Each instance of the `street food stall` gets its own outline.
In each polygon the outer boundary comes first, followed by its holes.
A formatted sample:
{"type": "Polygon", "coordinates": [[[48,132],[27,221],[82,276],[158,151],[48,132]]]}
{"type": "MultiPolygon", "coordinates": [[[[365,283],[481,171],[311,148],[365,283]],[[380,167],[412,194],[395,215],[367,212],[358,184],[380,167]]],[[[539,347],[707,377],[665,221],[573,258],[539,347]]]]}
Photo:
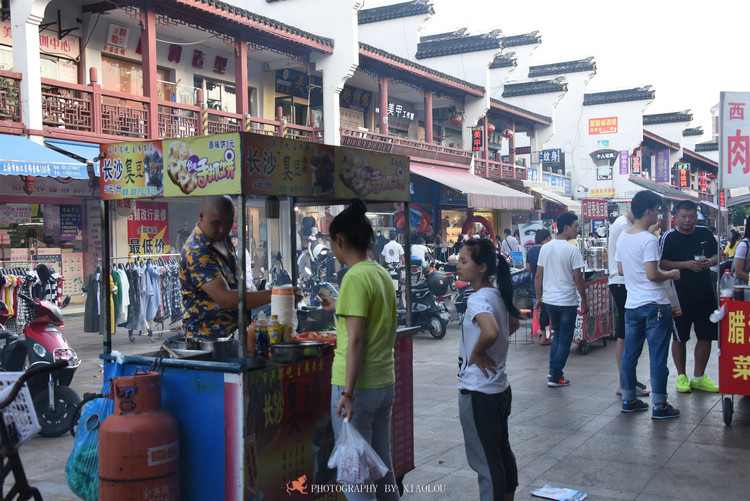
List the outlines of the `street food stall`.
{"type": "Polygon", "coordinates": [[[750,316],[750,297],[745,297],[747,286],[735,286],[733,300],[726,301],[721,299],[726,308],[724,316],[720,322],[719,353],[718,357],[719,373],[719,390],[722,395],[722,408],[723,420],[726,425],[731,424],[734,411],[734,395],[750,395],[750,352],[749,345],[746,340],[750,333],[748,329],[748,320],[750,316]]]}
{"type": "Polygon", "coordinates": [[[584,270],[585,287],[588,300],[589,312],[584,316],[580,304],[576,320],[573,342],[577,344],[579,353],[586,355],[588,351],[588,344],[600,338],[605,346],[614,324],[611,317],[610,298],[608,286],[608,259],[614,259],[614,256],[607,256],[607,240],[603,238],[598,238],[592,241],[588,238],[588,234],[598,229],[600,223],[606,226],[608,214],[608,200],[584,199],[582,203],[582,215],[581,236],[578,240],[578,245],[586,266],[584,270]]]}
{"type": "MultiPolygon", "coordinates": [[[[246,280],[239,280],[239,327],[236,345],[220,357],[205,350],[162,350],[124,358],[123,376],[142,369],[161,371],[162,407],[176,418],[179,425],[180,498],[193,500],[218,499],[236,500],[293,498],[334,499],[336,474],[327,468],[327,458],[334,444],[330,413],[332,353],[327,348],[288,362],[248,354],[247,329],[249,320],[244,303],[246,280]]],[[[270,280],[270,267],[276,265],[290,269],[293,283],[297,283],[294,262],[297,236],[294,230],[296,200],[317,201],[334,210],[358,196],[373,205],[383,202],[409,204],[409,162],[407,157],[245,133],[102,145],[102,198],[104,238],[103,263],[112,263],[112,249],[126,248],[111,230],[117,200],[185,201],[208,195],[227,194],[236,198],[238,264],[243,271],[260,253],[248,248],[248,241],[267,246],[261,258],[254,262],[253,273],[270,280]]],[[[412,329],[400,329],[394,348],[396,371],[395,403],[393,410],[393,463],[397,479],[413,469],[412,360],[412,329]]],[[[109,322],[101,322],[106,377],[113,373],[112,330],[109,322]]],[[[111,315],[109,282],[104,279],[101,299],[108,319],[111,315]]],[[[186,206],[177,202],[176,212],[183,213],[186,206]]],[[[157,493],[143,499],[157,499],[157,493]]],[[[192,205],[194,219],[199,213],[192,205]]]]}

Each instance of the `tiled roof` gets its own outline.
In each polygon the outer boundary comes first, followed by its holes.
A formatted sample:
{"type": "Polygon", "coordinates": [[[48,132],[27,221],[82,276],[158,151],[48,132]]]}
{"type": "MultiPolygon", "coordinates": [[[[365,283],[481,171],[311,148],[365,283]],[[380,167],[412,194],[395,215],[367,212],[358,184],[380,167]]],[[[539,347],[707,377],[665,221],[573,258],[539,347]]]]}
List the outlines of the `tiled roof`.
{"type": "Polygon", "coordinates": [[[699,202],[700,199],[674,188],[667,184],[659,183],[643,178],[630,175],[629,180],[637,185],[657,193],[666,198],[680,200],[689,200],[699,202]]]}
{"type": "Polygon", "coordinates": [[[537,44],[541,42],[541,36],[538,30],[526,34],[507,36],[503,38],[503,45],[505,48],[518,46],[527,45],[537,44]]]}
{"type": "Polygon", "coordinates": [[[432,4],[427,0],[413,0],[411,1],[390,5],[388,5],[367,9],[363,9],[359,11],[358,24],[364,24],[418,15],[434,14],[434,10],[432,4]]]}
{"type": "MultiPolygon", "coordinates": [[[[708,158],[693,151],[687,148],[683,148],[683,160],[686,159],[692,163],[698,162],[704,166],[702,167],[708,167],[718,169],[718,162],[708,158]]],[[[699,170],[702,165],[698,165],[699,170]]]]}
{"type": "Polygon", "coordinates": [[[655,92],[649,85],[643,87],[614,91],[610,91],[584,94],[583,106],[607,104],[621,102],[645,100],[652,100],[655,96],[655,92]]]}
{"type": "Polygon", "coordinates": [[[677,152],[680,148],[680,144],[676,143],[654,133],[644,129],[643,132],[643,140],[647,139],[655,142],[660,145],[665,146],[677,152]]]}
{"type": "Polygon", "coordinates": [[[596,71],[596,64],[593,55],[587,58],[579,60],[555,63],[543,65],[531,66],[529,69],[529,78],[548,76],[587,71],[596,71]]]}
{"type": "Polygon", "coordinates": [[[386,59],[396,64],[400,67],[406,69],[412,69],[419,73],[428,74],[442,80],[456,84],[461,87],[472,90],[474,95],[484,95],[484,86],[471,83],[414,62],[370,45],[360,42],[360,54],[367,56],[368,54],[380,56],[380,59],[386,59]]]}
{"type": "Polygon", "coordinates": [[[491,69],[501,68],[505,67],[516,66],[517,62],[517,58],[515,53],[512,52],[507,54],[500,54],[495,57],[489,67],[491,69]]]}
{"type": "Polygon", "coordinates": [[[643,124],[648,125],[683,122],[692,122],[693,116],[689,109],[683,111],[666,113],[643,115],[643,124]]]}
{"type": "Polygon", "coordinates": [[[420,42],[417,48],[416,59],[422,59],[457,54],[497,49],[502,48],[502,39],[499,30],[494,30],[488,33],[477,35],[468,35],[464,29],[455,32],[421,37],[420,42]]]}
{"type": "MultiPolygon", "coordinates": [[[[243,27],[250,28],[273,38],[272,45],[302,45],[325,52],[332,52],[334,44],[333,39],[316,35],[295,27],[226,3],[218,0],[172,0],[168,2],[151,2],[157,10],[163,10],[169,12],[185,8],[197,11],[197,15],[212,21],[217,21],[213,16],[218,17],[223,25],[228,26],[233,22],[243,27]]],[[[133,5],[133,0],[111,0],[115,5],[133,5]]],[[[268,43],[262,40],[262,44],[268,43]]]]}
{"type": "Polygon", "coordinates": [[[567,82],[562,76],[551,80],[547,80],[509,84],[505,84],[503,90],[503,97],[509,97],[556,92],[563,92],[567,91],[567,82]]]}
{"type": "Polygon", "coordinates": [[[682,135],[685,136],[698,136],[703,135],[704,132],[702,127],[701,126],[697,127],[684,129],[682,135]]]}
{"type": "Polygon", "coordinates": [[[719,151],[719,142],[705,142],[703,143],[699,143],[695,145],[695,151],[698,152],[719,151]]]}
{"type": "Polygon", "coordinates": [[[551,125],[552,121],[551,117],[546,116],[529,111],[522,108],[494,98],[491,98],[491,107],[500,110],[519,116],[528,118],[533,121],[542,125],[551,125]]]}

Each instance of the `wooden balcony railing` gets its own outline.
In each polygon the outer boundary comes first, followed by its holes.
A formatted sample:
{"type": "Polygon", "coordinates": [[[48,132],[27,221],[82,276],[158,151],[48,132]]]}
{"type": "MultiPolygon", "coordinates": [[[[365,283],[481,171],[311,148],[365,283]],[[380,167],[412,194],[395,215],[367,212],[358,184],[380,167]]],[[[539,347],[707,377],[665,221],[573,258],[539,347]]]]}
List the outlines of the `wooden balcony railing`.
{"type": "Polygon", "coordinates": [[[471,164],[472,153],[468,151],[391,136],[365,130],[352,129],[341,127],[341,145],[396,154],[406,155],[415,160],[428,162],[441,165],[465,167],[471,164]]]}
{"type": "Polygon", "coordinates": [[[474,162],[474,173],[479,176],[489,179],[508,180],[525,180],[527,175],[526,168],[521,166],[500,162],[475,158],[474,162]]]}
{"type": "Polygon", "coordinates": [[[0,121],[21,122],[21,102],[20,83],[22,76],[21,74],[8,71],[0,71],[0,121]]]}

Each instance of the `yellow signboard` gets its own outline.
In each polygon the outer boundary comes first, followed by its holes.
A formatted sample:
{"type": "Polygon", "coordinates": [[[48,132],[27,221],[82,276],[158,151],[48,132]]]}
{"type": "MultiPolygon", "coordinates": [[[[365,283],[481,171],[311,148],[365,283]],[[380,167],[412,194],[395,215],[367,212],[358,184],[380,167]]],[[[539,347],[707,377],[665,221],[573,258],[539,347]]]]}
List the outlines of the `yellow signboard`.
{"type": "Polygon", "coordinates": [[[612,198],[616,196],[616,188],[592,188],[589,192],[589,196],[593,198],[612,198]]]}
{"type": "Polygon", "coordinates": [[[141,198],[146,197],[161,197],[164,191],[162,165],[162,141],[153,141],[122,143],[101,146],[101,150],[104,155],[101,165],[101,199],[141,198]]]}
{"type": "Polygon", "coordinates": [[[358,197],[370,200],[395,201],[409,201],[409,161],[408,157],[346,147],[336,147],[336,197],[345,198],[358,197]]]}
{"type": "Polygon", "coordinates": [[[163,141],[164,159],[164,196],[196,196],[230,194],[228,195],[241,194],[240,163],[240,135],[236,133],[218,135],[178,138],[163,141]]]}

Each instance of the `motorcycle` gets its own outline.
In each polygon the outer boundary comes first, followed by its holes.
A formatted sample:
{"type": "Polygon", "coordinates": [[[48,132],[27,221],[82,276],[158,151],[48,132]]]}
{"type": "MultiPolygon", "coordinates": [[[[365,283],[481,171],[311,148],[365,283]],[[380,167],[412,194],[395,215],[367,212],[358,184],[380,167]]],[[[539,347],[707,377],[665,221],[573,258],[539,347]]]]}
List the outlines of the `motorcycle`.
{"type": "Polygon", "coordinates": [[[534,285],[531,273],[524,269],[516,268],[511,268],[511,282],[513,286],[514,294],[514,303],[521,309],[531,309],[533,306],[533,300],[535,296],[534,285]]]}
{"type": "MultiPolygon", "coordinates": [[[[69,365],[48,373],[42,373],[32,376],[27,382],[41,429],[40,436],[55,437],[62,435],[68,430],[76,408],[81,400],[78,394],[69,387],[75,372],[81,363],[75,352],[69,345],[60,328],[64,325],[62,310],[52,302],[35,298],[19,293],[17,297],[31,305],[33,315],[24,328],[24,337],[5,330],[3,326],[8,317],[8,307],[0,300],[0,338],[4,343],[0,350],[0,371],[20,372],[66,360],[69,365]],[[28,358],[28,368],[24,365],[28,358]]],[[[70,294],[62,303],[63,308],[69,304],[70,294]]]]}
{"type": "MultiPolygon", "coordinates": [[[[441,339],[446,335],[448,322],[450,318],[450,313],[441,299],[447,292],[450,286],[450,282],[446,274],[441,271],[435,270],[425,276],[417,272],[421,280],[411,287],[411,303],[412,325],[420,327],[420,331],[428,332],[436,339],[441,339]]],[[[398,325],[406,325],[406,306],[397,308],[398,325]]],[[[402,297],[402,290],[400,287],[397,291],[397,301],[399,305],[403,304],[402,297]]],[[[415,271],[413,265],[411,271],[415,271]]],[[[395,274],[391,273],[392,279],[395,274]]]]}

